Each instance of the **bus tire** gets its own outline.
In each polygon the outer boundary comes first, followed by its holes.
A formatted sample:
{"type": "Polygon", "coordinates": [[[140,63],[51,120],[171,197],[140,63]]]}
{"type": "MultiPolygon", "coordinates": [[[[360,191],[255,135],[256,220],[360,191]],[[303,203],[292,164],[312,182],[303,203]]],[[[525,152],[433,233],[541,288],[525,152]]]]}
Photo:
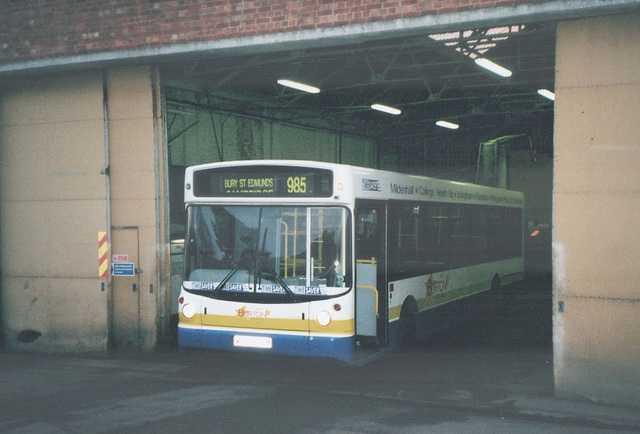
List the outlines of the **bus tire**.
{"type": "Polygon", "coordinates": [[[416,301],[410,297],[402,305],[399,321],[399,346],[402,348],[406,348],[416,343],[417,339],[417,329],[418,309],[416,301]]]}
{"type": "Polygon", "coordinates": [[[491,291],[496,292],[500,290],[502,286],[500,276],[497,274],[495,274],[492,280],[491,285],[491,291]]]}
{"type": "Polygon", "coordinates": [[[486,293],[490,304],[496,302],[500,303],[504,301],[500,276],[496,273],[491,281],[491,285],[490,290],[486,293]]]}

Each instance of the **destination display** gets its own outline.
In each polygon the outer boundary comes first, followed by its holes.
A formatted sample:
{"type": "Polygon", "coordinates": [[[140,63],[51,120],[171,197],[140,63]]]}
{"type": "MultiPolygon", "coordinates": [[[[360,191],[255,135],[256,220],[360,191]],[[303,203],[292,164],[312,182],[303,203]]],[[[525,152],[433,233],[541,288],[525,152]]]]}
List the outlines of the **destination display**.
{"type": "Polygon", "coordinates": [[[279,166],[247,166],[249,167],[207,169],[195,171],[193,176],[194,192],[195,197],[327,197],[332,196],[333,175],[330,170],[321,169],[279,166]]]}

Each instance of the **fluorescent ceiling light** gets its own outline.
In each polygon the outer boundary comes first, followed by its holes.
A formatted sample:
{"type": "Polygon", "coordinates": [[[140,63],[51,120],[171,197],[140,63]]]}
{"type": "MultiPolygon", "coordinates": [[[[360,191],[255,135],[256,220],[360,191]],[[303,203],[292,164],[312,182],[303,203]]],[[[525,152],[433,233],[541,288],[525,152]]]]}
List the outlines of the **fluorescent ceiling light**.
{"type": "Polygon", "coordinates": [[[553,101],[555,101],[555,93],[546,89],[539,89],[538,92],[540,95],[553,101]]]}
{"type": "Polygon", "coordinates": [[[485,58],[476,58],[475,63],[484,68],[494,73],[503,77],[509,77],[512,75],[512,71],[509,70],[485,58]]]}
{"type": "Polygon", "coordinates": [[[298,90],[310,93],[319,93],[320,89],[316,87],[301,83],[285,79],[279,79],[277,82],[278,84],[298,90]]]}
{"type": "Polygon", "coordinates": [[[436,125],[446,128],[454,130],[459,128],[459,125],[454,123],[442,120],[436,122],[436,125]]]}
{"type": "Polygon", "coordinates": [[[396,115],[397,115],[401,114],[401,110],[396,108],[380,104],[374,104],[370,106],[372,109],[391,114],[396,115]]]}

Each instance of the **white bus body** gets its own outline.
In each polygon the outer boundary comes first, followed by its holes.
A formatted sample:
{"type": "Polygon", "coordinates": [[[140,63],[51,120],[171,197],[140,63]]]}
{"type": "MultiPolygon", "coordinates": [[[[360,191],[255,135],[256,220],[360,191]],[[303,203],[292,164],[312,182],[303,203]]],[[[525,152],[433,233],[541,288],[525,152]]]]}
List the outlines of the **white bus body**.
{"type": "Polygon", "coordinates": [[[336,358],[348,363],[359,363],[366,354],[387,350],[433,329],[435,319],[451,308],[449,315],[456,315],[457,301],[523,277],[523,247],[522,214],[524,199],[522,193],[469,184],[336,164],[303,161],[273,160],[214,163],[187,168],[185,179],[185,202],[189,218],[185,250],[185,274],[179,300],[179,346],[336,358]]]}

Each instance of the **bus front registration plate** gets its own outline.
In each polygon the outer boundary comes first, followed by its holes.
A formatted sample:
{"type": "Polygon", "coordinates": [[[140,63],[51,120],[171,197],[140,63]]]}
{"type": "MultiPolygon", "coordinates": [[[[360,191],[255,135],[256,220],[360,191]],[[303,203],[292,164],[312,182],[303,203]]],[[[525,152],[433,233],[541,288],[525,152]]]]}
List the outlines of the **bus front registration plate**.
{"type": "Polygon", "coordinates": [[[233,335],[233,344],[235,347],[252,348],[271,349],[273,345],[271,337],[252,336],[240,335],[233,335]]]}

